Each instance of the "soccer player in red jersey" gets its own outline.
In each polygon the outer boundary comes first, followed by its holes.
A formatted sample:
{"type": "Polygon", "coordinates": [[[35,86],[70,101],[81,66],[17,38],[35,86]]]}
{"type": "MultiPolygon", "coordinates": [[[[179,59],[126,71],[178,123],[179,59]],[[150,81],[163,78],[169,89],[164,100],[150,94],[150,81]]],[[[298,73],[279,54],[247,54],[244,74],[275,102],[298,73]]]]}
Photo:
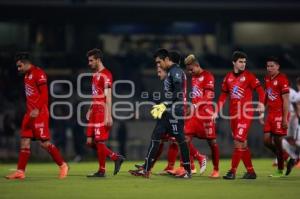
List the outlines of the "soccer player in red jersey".
{"type": "MultiPolygon", "coordinates": [[[[214,108],[212,102],[214,95],[214,77],[211,73],[207,71],[202,69],[199,63],[194,55],[190,55],[186,57],[185,62],[186,68],[189,74],[192,75],[192,102],[193,106],[192,117],[186,120],[185,125],[185,134],[189,139],[189,143],[194,136],[200,139],[206,139],[210,147],[212,153],[213,171],[209,177],[215,178],[219,178],[219,148],[216,139],[215,124],[212,118],[214,112],[214,108]]],[[[194,149],[192,145],[190,147],[191,154],[194,149]]]]}
{"type": "Polygon", "coordinates": [[[113,123],[111,112],[112,102],[112,86],[113,80],[111,72],[104,66],[102,61],[103,57],[102,53],[100,49],[93,49],[87,52],[88,64],[93,71],[92,82],[92,103],[89,110],[86,116],[88,121],[88,126],[86,131],[87,139],[86,143],[89,146],[96,149],[99,165],[98,171],[94,173],[86,176],[89,177],[105,177],[105,165],[107,156],[108,157],[115,162],[114,174],[115,176],[119,171],[122,164],[125,159],[124,157],[115,153],[108,148],[105,143],[109,137],[109,132],[113,123]]]}
{"type": "Polygon", "coordinates": [[[50,142],[49,121],[48,100],[48,96],[47,77],[44,71],[40,68],[36,66],[31,63],[29,53],[26,52],[16,53],[15,61],[19,72],[25,74],[24,81],[25,87],[26,101],[27,109],[23,119],[21,130],[21,137],[19,157],[18,162],[17,171],[11,174],[6,176],[7,179],[25,179],[25,170],[28,160],[30,156],[30,147],[31,139],[35,140],[39,140],[41,147],[47,151],[51,155],[53,159],[59,167],[60,171],[58,176],[61,180],[67,176],[69,168],[67,164],[64,160],[56,146],[55,146],[50,142]]]}
{"type": "Polygon", "coordinates": [[[218,101],[217,109],[212,118],[216,118],[219,111],[223,106],[225,102],[228,95],[230,99],[230,106],[229,113],[231,118],[230,121],[231,128],[234,141],[234,150],[232,155],[232,159],[231,168],[223,178],[226,179],[235,179],[236,173],[237,168],[241,159],[246,167],[247,171],[242,178],[245,179],[256,179],[256,174],[253,167],[251,159],[251,155],[250,150],[247,145],[247,139],[248,133],[253,117],[254,112],[252,102],[253,104],[252,97],[253,90],[256,90],[259,96],[259,102],[257,110],[261,115],[264,110],[264,105],[263,105],[265,94],[263,89],[260,84],[259,80],[252,73],[245,69],[246,65],[247,55],[243,52],[239,51],[235,51],[232,57],[233,71],[228,73],[225,77],[222,84],[222,91],[218,101]]]}
{"type": "Polygon", "coordinates": [[[280,65],[278,59],[275,57],[269,57],[266,61],[266,66],[268,75],[265,78],[266,102],[268,112],[267,117],[264,123],[264,145],[268,148],[276,155],[278,163],[277,165],[278,169],[273,175],[270,175],[270,177],[279,177],[283,176],[284,162],[284,151],[282,147],[282,141],[283,137],[287,135],[288,122],[289,100],[289,82],[286,76],[279,71],[280,65]]]}

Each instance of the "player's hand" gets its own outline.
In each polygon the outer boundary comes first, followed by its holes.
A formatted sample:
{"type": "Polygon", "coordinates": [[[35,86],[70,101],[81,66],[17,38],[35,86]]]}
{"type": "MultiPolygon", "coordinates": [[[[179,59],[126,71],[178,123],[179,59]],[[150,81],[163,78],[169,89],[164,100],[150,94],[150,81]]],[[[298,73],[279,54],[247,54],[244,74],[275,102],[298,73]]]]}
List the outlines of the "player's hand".
{"type": "Polygon", "coordinates": [[[282,123],[282,127],[283,129],[287,129],[288,128],[288,124],[287,120],[283,119],[282,123]]]}
{"type": "Polygon", "coordinates": [[[90,108],[86,114],[86,118],[88,122],[89,121],[91,112],[90,108]]]}
{"type": "Polygon", "coordinates": [[[167,107],[166,106],[164,103],[160,103],[162,104],[155,105],[152,107],[151,114],[154,119],[161,119],[162,115],[166,110],[167,107]]]}
{"type": "Polygon", "coordinates": [[[92,147],[93,145],[93,138],[91,137],[87,137],[86,144],[87,146],[92,147]]]}
{"type": "Polygon", "coordinates": [[[264,119],[264,114],[261,114],[259,117],[259,122],[262,126],[263,125],[265,124],[264,119]]]}
{"type": "Polygon", "coordinates": [[[216,122],[217,117],[218,119],[218,114],[219,113],[215,112],[212,114],[212,118],[213,122],[216,122]]]}
{"type": "Polygon", "coordinates": [[[105,119],[104,124],[106,126],[112,126],[113,124],[113,120],[111,116],[107,116],[105,119]]]}
{"type": "Polygon", "coordinates": [[[36,108],[34,109],[30,112],[30,117],[32,118],[36,118],[39,114],[39,109],[36,108]]]}

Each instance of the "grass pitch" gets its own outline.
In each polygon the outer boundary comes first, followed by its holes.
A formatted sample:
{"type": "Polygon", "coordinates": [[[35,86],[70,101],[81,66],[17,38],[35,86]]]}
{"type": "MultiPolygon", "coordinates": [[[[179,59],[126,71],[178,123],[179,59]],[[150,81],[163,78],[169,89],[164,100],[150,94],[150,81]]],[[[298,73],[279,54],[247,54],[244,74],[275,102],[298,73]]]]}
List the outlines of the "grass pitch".
{"type": "MultiPolygon", "coordinates": [[[[268,159],[256,159],[253,161],[258,177],[256,180],[245,180],[239,179],[245,170],[241,161],[236,180],[228,181],[221,179],[210,179],[208,176],[212,169],[210,161],[208,167],[205,173],[201,176],[196,173],[191,180],[181,179],[176,179],[170,176],[160,176],[154,174],[163,169],[166,163],[163,161],[158,161],[153,171],[153,174],[150,179],[145,179],[141,177],[135,177],[130,175],[127,171],[134,168],[133,165],[138,162],[125,162],[122,167],[121,172],[116,176],[112,176],[113,164],[110,162],[107,163],[107,177],[103,179],[87,179],[85,175],[97,170],[97,162],[79,163],[74,163],[70,164],[71,168],[68,178],[63,180],[57,179],[58,169],[54,163],[28,163],[26,179],[21,181],[10,181],[2,178],[8,173],[17,166],[14,164],[0,164],[0,199],[18,199],[23,198],[30,199],[37,198],[42,199],[47,198],[51,199],[58,198],[81,198],[102,198],[106,199],[121,198],[127,198],[131,199],[135,198],[168,199],[189,199],[193,198],[202,199],[209,199],[213,198],[222,199],[230,198],[245,199],[278,199],[291,199],[300,197],[300,169],[294,169],[290,175],[291,176],[273,179],[267,176],[275,171],[271,166],[272,160],[268,159]]],[[[230,160],[221,160],[220,164],[221,172],[223,176],[230,167],[230,160]]]]}

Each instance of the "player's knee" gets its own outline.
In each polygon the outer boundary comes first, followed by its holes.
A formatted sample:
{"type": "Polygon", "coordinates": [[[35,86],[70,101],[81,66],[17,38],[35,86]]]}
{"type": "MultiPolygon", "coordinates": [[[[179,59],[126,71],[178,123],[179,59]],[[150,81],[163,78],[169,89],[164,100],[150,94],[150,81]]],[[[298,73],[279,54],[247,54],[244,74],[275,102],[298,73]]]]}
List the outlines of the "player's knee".
{"type": "Polygon", "coordinates": [[[50,141],[41,141],[40,144],[41,147],[47,150],[50,144],[51,144],[50,141]]]}
{"type": "Polygon", "coordinates": [[[20,146],[21,148],[25,148],[29,149],[30,147],[30,139],[28,138],[23,138],[22,137],[20,146]]]}
{"type": "Polygon", "coordinates": [[[245,141],[241,141],[235,140],[234,143],[234,147],[237,148],[243,149],[247,147],[247,142],[245,141]]]}

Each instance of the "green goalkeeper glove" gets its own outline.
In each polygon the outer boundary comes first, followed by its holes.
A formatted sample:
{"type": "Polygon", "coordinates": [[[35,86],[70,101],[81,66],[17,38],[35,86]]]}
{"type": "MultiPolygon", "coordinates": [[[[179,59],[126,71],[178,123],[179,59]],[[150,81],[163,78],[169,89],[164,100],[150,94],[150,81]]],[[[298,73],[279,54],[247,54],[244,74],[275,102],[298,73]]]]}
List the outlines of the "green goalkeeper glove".
{"type": "Polygon", "coordinates": [[[166,110],[167,108],[165,104],[164,103],[160,103],[162,104],[155,105],[152,107],[151,114],[154,119],[161,119],[162,115],[166,110]]]}

